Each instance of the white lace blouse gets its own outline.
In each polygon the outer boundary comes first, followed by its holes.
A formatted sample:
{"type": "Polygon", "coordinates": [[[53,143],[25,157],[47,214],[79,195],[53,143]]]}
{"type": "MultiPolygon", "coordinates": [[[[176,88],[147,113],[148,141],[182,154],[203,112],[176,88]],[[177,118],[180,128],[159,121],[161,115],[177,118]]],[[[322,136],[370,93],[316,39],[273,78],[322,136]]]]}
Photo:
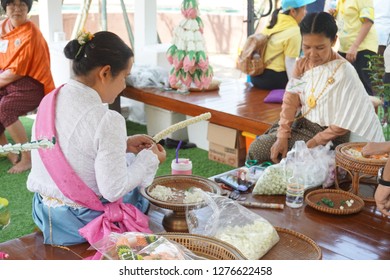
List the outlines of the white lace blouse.
{"type": "MultiPolygon", "coordinates": [[[[126,154],[127,140],[125,120],[120,114],[107,108],[102,102],[97,92],[91,88],[75,80],[71,80],[62,87],[57,97],[56,116],[56,126],[58,141],[65,156],[73,168],[80,177],[98,196],[102,196],[110,201],[115,201],[138,186],[145,186],[152,182],[159,164],[158,158],[152,151],[144,150],[137,155],[126,154]]],[[[32,159],[32,168],[27,181],[27,187],[30,191],[40,193],[43,197],[45,203],[51,206],[66,204],[73,204],[74,202],[64,196],[53,181],[41,161],[38,151],[34,149],[31,153],[32,159]]],[[[40,138],[35,136],[35,124],[32,130],[32,140],[40,138]]]]}

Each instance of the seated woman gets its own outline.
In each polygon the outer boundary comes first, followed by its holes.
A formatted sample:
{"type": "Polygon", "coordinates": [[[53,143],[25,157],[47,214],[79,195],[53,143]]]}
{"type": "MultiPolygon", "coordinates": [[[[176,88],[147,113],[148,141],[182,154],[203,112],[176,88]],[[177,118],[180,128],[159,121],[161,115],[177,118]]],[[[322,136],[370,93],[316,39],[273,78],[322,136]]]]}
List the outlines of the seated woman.
{"type": "MultiPolygon", "coordinates": [[[[50,58],[48,46],[43,36],[38,28],[29,19],[28,14],[31,9],[33,0],[1,0],[1,5],[7,16],[3,21],[0,21],[0,131],[0,145],[4,145],[9,144],[4,131],[7,131],[15,143],[24,143],[28,142],[28,137],[25,129],[18,117],[28,114],[27,113],[35,110],[44,96],[54,89],[54,83],[50,69],[50,58]]],[[[8,173],[19,173],[31,169],[31,161],[30,152],[25,151],[18,155],[12,153],[8,154],[8,158],[13,165],[8,171],[8,173]]]]}
{"type": "Polygon", "coordinates": [[[337,25],[332,16],[325,12],[307,14],[300,24],[304,57],[297,61],[292,78],[287,85],[283,101],[279,122],[263,135],[259,136],[251,145],[248,154],[248,159],[259,163],[271,160],[276,163],[286,156],[287,152],[291,149],[296,141],[301,140],[306,142],[309,148],[325,144],[332,140],[334,147],[349,140],[349,131],[354,133],[369,141],[384,141],[383,131],[373,106],[355,70],[351,64],[331,49],[336,42],[337,25]]]}
{"type": "Polygon", "coordinates": [[[264,57],[264,61],[268,64],[262,74],[257,76],[251,76],[251,81],[254,86],[261,89],[266,89],[270,90],[275,89],[284,89],[292,73],[293,67],[297,58],[299,57],[301,49],[301,37],[298,25],[305,15],[306,13],[306,5],[315,2],[315,0],[282,0],[281,7],[273,12],[270,24],[261,32],[266,35],[272,35],[268,41],[264,57]],[[283,9],[283,13],[279,12],[283,9]]]}
{"type": "Polygon", "coordinates": [[[68,83],[45,96],[40,105],[32,133],[32,139],[57,139],[54,147],[50,149],[32,151],[32,168],[27,181],[27,188],[35,194],[33,200],[33,219],[43,233],[45,244],[70,245],[87,241],[91,243],[95,242],[110,232],[137,231],[150,232],[147,217],[143,214],[148,208],[147,200],[140,196],[137,187],[151,184],[160,163],[166,159],[166,153],[162,146],[154,143],[151,137],[144,135],[127,136],[125,120],[118,112],[110,110],[104,104],[111,104],[125,87],[125,78],[129,75],[132,65],[133,52],[118,36],[110,32],[99,32],[93,35],[89,33],[81,33],[78,38],[71,41],[64,48],[65,56],[72,60],[72,68],[75,75],[68,83]]]}

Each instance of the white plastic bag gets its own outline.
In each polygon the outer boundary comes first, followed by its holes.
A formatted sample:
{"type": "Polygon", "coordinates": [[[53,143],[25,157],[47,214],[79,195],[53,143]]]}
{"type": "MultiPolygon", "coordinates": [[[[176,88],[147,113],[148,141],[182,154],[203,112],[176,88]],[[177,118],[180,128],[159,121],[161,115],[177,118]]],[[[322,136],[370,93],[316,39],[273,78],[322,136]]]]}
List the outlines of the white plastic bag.
{"type": "Polygon", "coordinates": [[[259,259],[263,256],[280,240],[276,230],[267,220],[242,206],[235,201],[225,197],[216,194],[208,193],[199,190],[203,195],[205,203],[195,208],[186,208],[186,219],[190,233],[211,236],[226,242],[234,246],[243,253],[246,258],[255,260],[259,259]]]}
{"type": "Polygon", "coordinates": [[[168,86],[168,71],[161,67],[157,66],[138,65],[134,64],[130,75],[126,77],[126,85],[129,85],[138,88],[152,87],[155,88],[164,88],[168,86]]]}
{"type": "Polygon", "coordinates": [[[294,175],[293,172],[299,172],[299,177],[303,179],[303,182],[306,189],[326,184],[327,187],[333,184],[334,180],[335,152],[330,150],[332,143],[330,142],[325,146],[319,145],[314,148],[309,149],[304,141],[297,141],[292,149],[287,154],[285,161],[286,172],[294,175]]]}

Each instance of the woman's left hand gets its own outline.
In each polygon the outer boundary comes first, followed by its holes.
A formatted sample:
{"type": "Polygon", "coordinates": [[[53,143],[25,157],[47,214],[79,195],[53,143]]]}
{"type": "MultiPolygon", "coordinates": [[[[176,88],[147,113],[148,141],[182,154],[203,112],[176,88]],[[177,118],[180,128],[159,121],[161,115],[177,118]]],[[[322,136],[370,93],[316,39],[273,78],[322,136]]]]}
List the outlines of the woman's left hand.
{"type": "Polygon", "coordinates": [[[135,153],[136,154],[140,152],[141,150],[150,148],[154,143],[154,142],[151,136],[142,134],[136,134],[138,135],[129,136],[127,139],[127,152],[135,153]]]}

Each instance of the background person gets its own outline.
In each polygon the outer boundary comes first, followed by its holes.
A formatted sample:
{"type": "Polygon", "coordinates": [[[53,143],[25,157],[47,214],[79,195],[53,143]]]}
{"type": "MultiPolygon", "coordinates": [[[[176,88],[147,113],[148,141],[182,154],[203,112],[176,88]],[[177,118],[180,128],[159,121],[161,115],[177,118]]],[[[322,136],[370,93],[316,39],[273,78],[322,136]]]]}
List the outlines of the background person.
{"type": "Polygon", "coordinates": [[[375,14],[374,26],[377,32],[378,38],[378,53],[379,55],[383,55],[386,47],[390,42],[390,1],[386,0],[374,0],[374,16],[375,14]]]}
{"type": "Polygon", "coordinates": [[[42,231],[45,244],[69,245],[97,239],[101,231],[89,230],[81,236],[79,230],[97,224],[96,219],[107,218],[102,226],[109,224],[116,230],[136,231],[136,229],[147,229],[147,217],[140,212],[147,212],[148,202],[138,193],[138,186],[146,186],[152,183],[160,162],[166,161],[166,153],[162,146],[154,143],[150,136],[140,135],[127,136],[125,120],[118,112],[108,109],[103,103],[111,104],[126,86],[125,79],[131,72],[133,52],[118,36],[110,32],[99,32],[93,35],[89,33],[81,33],[78,38],[69,42],[64,49],[65,56],[72,60],[72,68],[75,75],[62,87],[52,92],[42,100],[33,129],[32,138],[47,134],[43,127],[53,119],[57,141],[55,147],[46,151],[32,151],[32,168],[27,181],[27,188],[35,194],[33,200],[33,217],[35,222],[42,231]],[[84,206],[98,197],[98,209],[103,204],[104,212],[84,206]],[[132,217],[125,218],[122,201],[126,202],[132,217]],[[74,195],[74,186],[84,186],[79,192],[74,195]],[[59,148],[65,159],[61,161],[61,155],[54,154],[59,148]],[[69,178],[61,178],[70,167],[69,178]],[[124,227],[127,223],[139,226],[130,228],[124,227]],[[52,166],[61,166],[52,171],[52,166]],[[123,225],[111,224],[115,221],[123,225]],[[92,197],[85,197],[84,192],[92,197]]]}
{"type": "Polygon", "coordinates": [[[378,40],[375,28],[373,28],[374,20],[374,9],[372,0],[338,0],[336,10],[330,10],[331,14],[336,17],[339,28],[339,54],[346,58],[355,68],[368,94],[373,95],[370,77],[370,71],[366,69],[369,65],[370,55],[376,55],[378,48],[378,40]]]}
{"type": "MultiPolygon", "coordinates": [[[[47,44],[39,29],[26,17],[32,6],[32,0],[1,0],[1,6],[6,12],[7,18],[0,22],[0,137],[0,145],[4,145],[8,143],[5,133],[6,129],[15,143],[23,143],[28,142],[27,134],[19,118],[21,116],[36,109],[45,94],[49,93],[54,88],[54,84],[50,70],[50,57],[47,44]]],[[[19,173],[31,168],[31,161],[30,152],[22,152],[20,159],[17,154],[9,153],[8,158],[14,166],[7,173],[19,173]]]]}
{"type": "Polygon", "coordinates": [[[296,141],[300,140],[306,142],[309,149],[319,145],[326,145],[329,141],[333,141],[334,146],[349,141],[349,132],[353,132],[370,141],[384,141],[383,131],[373,106],[356,72],[350,63],[332,50],[337,38],[337,26],[333,17],[325,12],[307,14],[300,24],[300,29],[302,36],[302,49],[305,56],[297,61],[292,79],[288,83],[284,97],[279,122],[272,127],[269,131],[252,142],[247,156],[248,160],[255,160],[259,163],[267,161],[279,162],[293,146],[296,141]]]}
{"type": "Polygon", "coordinates": [[[281,8],[277,9],[273,12],[271,20],[269,24],[262,32],[264,35],[273,35],[268,42],[264,57],[264,61],[272,60],[261,75],[255,76],[251,76],[251,83],[257,88],[270,90],[275,89],[284,89],[291,75],[296,58],[299,57],[301,49],[301,38],[298,25],[305,15],[306,13],[306,5],[315,2],[315,0],[282,0],[281,4],[281,8]]]}

